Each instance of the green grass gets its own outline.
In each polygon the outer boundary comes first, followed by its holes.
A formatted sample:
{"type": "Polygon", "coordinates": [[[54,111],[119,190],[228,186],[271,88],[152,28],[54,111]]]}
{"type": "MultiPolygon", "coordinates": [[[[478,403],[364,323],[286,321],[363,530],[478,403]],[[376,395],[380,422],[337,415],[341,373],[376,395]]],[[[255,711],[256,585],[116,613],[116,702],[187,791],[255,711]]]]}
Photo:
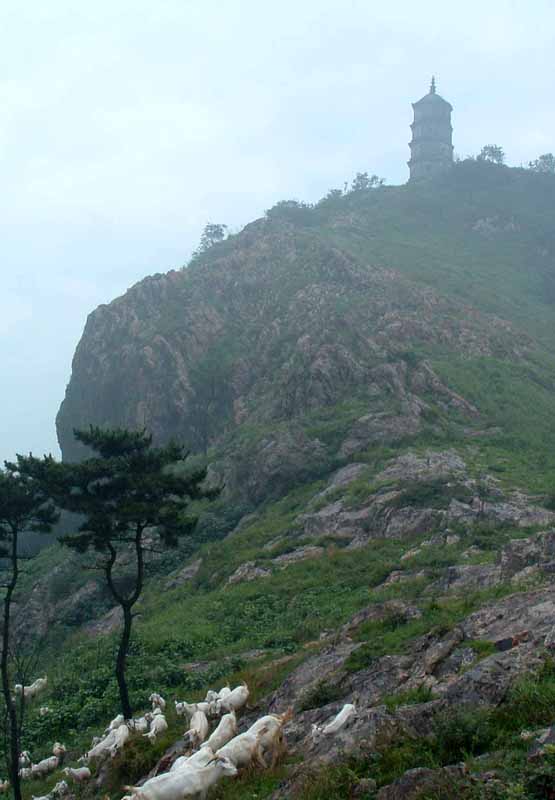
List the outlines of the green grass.
{"type": "Polygon", "coordinates": [[[430,688],[422,686],[416,688],[403,691],[394,694],[386,695],[382,698],[382,702],[387,708],[390,713],[402,706],[411,705],[428,702],[434,699],[430,688]]]}
{"type": "Polygon", "coordinates": [[[548,372],[533,371],[529,365],[483,358],[464,361],[453,359],[436,360],[433,367],[456,391],[478,406],[491,425],[502,429],[498,435],[482,440],[474,453],[473,464],[476,471],[486,472],[493,471],[505,487],[520,486],[534,492],[549,493],[555,484],[555,428],[553,421],[555,371],[551,365],[548,372]]]}
{"type": "Polygon", "coordinates": [[[479,660],[486,658],[496,652],[496,648],[493,642],[486,640],[467,640],[463,643],[465,647],[470,647],[475,653],[479,660]]]}
{"type": "Polygon", "coordinates": [[[274,769],[262,772],[253,770],[244,772],[236,779],[224,781],[209,794],[209,800],[262,800],[269,797],[276,790],[287,775],[287,766],[281,765],[274,769]]]}
{"type": "Polygon", "coordinates": [[[428,601],[420,604],[423,616],[406,621],[396,616],[382,620],[363,623],[356,632],[356,638],[364,643],[350,655],[345,664],[347,671],[354,672],[368,668],[379,658],[385,655],[405,652],[412,641],[419,636],[431,632],[442,635],[453,628],[456,624],[489,600],[499,598],[513,591],[515,587],[500,585],[493,588],[459,597],[428,601]]]}
{"type": "Polygon", "coordinates": [[[341,683],[327,680],[320,680],[314,685],[307,689],[300,697],[297,706],[298,710],[302,712],[312,709],[319,708],[337,700],[344,696],[344,688],[342,688],[341,683]]]}

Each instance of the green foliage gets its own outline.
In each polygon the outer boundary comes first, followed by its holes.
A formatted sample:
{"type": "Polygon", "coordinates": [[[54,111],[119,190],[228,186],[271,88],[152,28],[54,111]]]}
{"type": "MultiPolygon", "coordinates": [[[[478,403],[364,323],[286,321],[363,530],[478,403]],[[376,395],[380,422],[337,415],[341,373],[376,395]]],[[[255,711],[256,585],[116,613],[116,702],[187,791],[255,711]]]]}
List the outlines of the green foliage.
{"type": "Polygon", "coordinates": [[[487,658],[488,657],[496,652],[496,648],[493,642],[486,640],[465,640],[464,646],[472,648],[472,649],[479,659],[487,658]]]}
{"type": "Polygon", "coordinates": [[[344,696],[344,690],[339,682],[333,682],[320,680],[304,692],[299,699],[298,708],[299,711],[305,711],[316,708],[319,708],[337,700],[344,696]]]}
{"type": "Polygon", "coordinates": [[[338,765],[329,765],[315,770],[309,771],[303,779],[299,793],[295,796],[295,800],[333,800],[344,800],[353,796],[352,792],[358,783],[360,778],[365,776],[367,772],[366,764],[362,760],[352,758],[338,765]]]}
{"type": "Polygon", "coordinates": [[[386,695],[382,698],[382,702],[386,705],[388,711],[392,712],[401,706],[412,705],[429,702],[434,698],[430,688],[423,686],[400,692],[390,695],[386,695]]]}
{"type": "Polygon", "coordinates": [[[295,200],[285,200],[279,202],[274,206],[266,211],[266,217],[270,222],[281,221],[296,225],[310,225],[313,220],[311,213],[312,205],[295,200]]]}
{"type": "Polygon", "coordinates": [[[552,153],[548,153],[539,156],[536,160],[529,162],[529,169],[539,173],[551,175],[555,175],[555,157],[552,153]]]}
{"type": "Polygon", "coordinates": [[[232,780],[225,780],[209,793],[209,800],[263,800],[269,797],[281,784],[287,774],[287,768],[281,765],[272,770],[261,771],[254,769],[243,770],[237,778],[232,780]]]}
{"type": "Polygon", "coordinates": [[[503,165],[505,161],[505,154],[503,148],[498,145],[489,144],[483,147],[480,153],[477,157],[477,161],[485,161],[499,165],[503,165]]]}
{"type": "Polygon", "coordinates": [[[194,256],[198,256],[204,253],[214,245],[223,241],[226,237],[227,225],[208,222],[205,226],[202,233],[198,249],[195,251],[194,256]]]}
{"type": "Polygon", "coordinates": [[[60,517],[43,486],[21,472],[18,464],[5,463],[5,470],[0,470],[0,567],[2,574],[2,620],[0,669],[2,705],[0,709],[3,726],[1,741],[4,750],[10,783],[15,800],[19,800],[21,793],[18,761],[24,724],[25,705],[22,696],[20,701],[12,695],[14,683],[25,685],[27,677],[23,664],[28,644],[12,625],[12,610],[21,570],[21,538],[26,531],[48,533],[60,517]]]}
{"type": "Polygon", "coordinates": [[[411,506],[418,507],[447,508],[453,498],[466,503],[472,498],[472,493],[465,485],[452,482],[447,482],[443,479],[427,481],[404,482],[401,495],[396,499],[394,504],[398,507],[411,506]]]}
{"type": "Polygon", "coordinates": [[[385,180],[374,174],[370,178],[367,172],[361,173],[362,172],[357,172],[355,177],[352,182],[351,187],[351,192],[365,191],[383,186],[385,180]]]}
{"type": "Polygon", "coordinates": [[[119,647],[115,662],[115,673],[119,688],[122,712],[127,719],[132,713],[125,674],[133,620],[131,610],[142,594],[145,576],[145,553],[156,541],[161,548],[176,548],[180,537],[192,534],[197,520],[186,513],[192,502],[215,496],[216,492],[202,488],[206,473],[204,468],[176,470],[175,466],[187,456],[182,446],[172,443],[160,448],[152,448],[152,437],[144,431],[112,430],[91,426],[89,430],[75,431],[75,439],[93,451],[93,456],[77,464],[58,463],[50,456],[41,459],[18,456],[17,470],[24,478],[53,498],[58,506],[82,518],[78,531],[61,537],[62,542],[78,553],[94,552],[98,557],[97,568],[103,573],[108,590],[123,612],[123,623],[119,647]]]}
{"type": "Polygon", "coordinates": [[[405,652],[411,641],[419,636],[432,631],[440,635],[450,630],[461,620],[488,599],[510,591],[510,587],[499,585],[492,589],[465,595],[464,597],[453,597],[439,601],[433,600],[421,605],[422,616],[414,619],[407,619],[394,615],[381,620],[373,620],[362,624],[356,632],[356,638],[364,643],[350,655],[345,664],[346,669],[352,673],[370,667],[376,659],[386,654],[405,652]]]}

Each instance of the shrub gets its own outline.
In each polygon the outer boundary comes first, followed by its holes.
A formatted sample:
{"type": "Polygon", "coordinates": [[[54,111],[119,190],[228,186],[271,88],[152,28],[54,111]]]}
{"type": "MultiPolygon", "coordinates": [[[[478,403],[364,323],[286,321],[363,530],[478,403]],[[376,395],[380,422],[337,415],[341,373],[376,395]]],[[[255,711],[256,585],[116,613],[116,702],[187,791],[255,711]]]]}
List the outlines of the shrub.
{"type": "Polygon", "coordinates": [[[344,695],[344,691],[339,683],[331,683],[324,680],[320,680],[315,684],[307,689],[301,696],[298,707],[299,711],[306,711],[312,709],[321,707],[340,699],[344,695]]]}
{"type": "Polygon", "coordinates": [[[383,702],[391,713],[396,708],[407,705],[414,705],[428,702],[433,699],[432,693],[430,687],[420,686],[419,687],[383,697],[383,702]]]}

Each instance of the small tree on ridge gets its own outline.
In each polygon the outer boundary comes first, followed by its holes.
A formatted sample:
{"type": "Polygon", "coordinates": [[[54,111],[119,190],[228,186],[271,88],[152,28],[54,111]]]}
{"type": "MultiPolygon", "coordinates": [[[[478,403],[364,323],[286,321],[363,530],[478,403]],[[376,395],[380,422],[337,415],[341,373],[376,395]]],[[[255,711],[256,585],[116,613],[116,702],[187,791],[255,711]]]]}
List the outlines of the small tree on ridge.
{"type": "Polygon", "coordinates": [[[505,162],[505,153],[502,147],[498,145],[491,144],[483,147],[480,153],[477,157],[477,161],[485,161],[499,165],[503,165],[505,162]]]}
{"type": "Polygon", "coordinates": [[[547,153],[539,156],[536,160],[529,162],[529,168],[535,172],[554,175],[555,173],[555,156],[551,153],[547,153]]]}

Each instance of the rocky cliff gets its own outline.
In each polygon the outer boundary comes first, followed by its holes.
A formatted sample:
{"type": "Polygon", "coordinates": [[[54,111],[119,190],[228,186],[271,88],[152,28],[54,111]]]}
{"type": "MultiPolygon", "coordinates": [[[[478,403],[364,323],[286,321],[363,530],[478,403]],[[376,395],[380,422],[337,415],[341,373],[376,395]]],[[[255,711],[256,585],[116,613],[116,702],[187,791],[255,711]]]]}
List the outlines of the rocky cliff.
{"type": "MultiPolygon", "coordinates": [[[[434,371],[433,364],[494,359],[512,365],[530,363],[542,347],[516,313],[504,318],[493,311],[508,311],[514,289],[492,299],[487,257],[494,273],[499,267],[491,252],[491,231],[485,237],[479,223],[506,195],[517,201],[520,184],[492,188],[475,206],[470,229],[464,194],[467,177],[465,170],[449,187],[438,187],[434,206],[412,186],[348,194],[338,205],[322,203],[314,209],[280,208],[194,261],[188,269],[145,279],[120,298],[92,312],[74,358],[72,376],[56,423],[64,459],[80,456],[72,435],[73,428],[94,424],[145,426],[159,443],[173,437],[188,443],[193,451],[228,454],[230,441],[233,465],[224,464],[228,484],[242,483],[250,501],[259,502],[267,490],[249,484],[262,472],[279,484],[277,460],[285,465],[300,458],[309,463],[348,457],[376,441],[389,442],[418,434],[434,415],[455,411],[476,425],[480,412],[434,371]],[[310,420],[336,406],[345,424],[332,448],[310,434],[310,420]],[[414,262],[437,262],[439,249],[446,259],[429,276],[414,273],[414,262]],[[247,465],[237,444],[240,430],[250,442],[247,465]],[[460,240],[473,256],[458,270],[460,240]],[[449,216],[442,207],[442,192],[452,201],[449,216]],[[351,403],[351,420],[340,406],[351,403]]],[[[531,281],[544,280],[553,253],[538,257],[537,245],[526,256],[541,263],[531,281]]],[[[292,472],[275,491],[283,492],[297,476],[294,464],[292,472]]],[[[515,225],[495,243],[504,252],[515,225]]],[[[518,227],[520,249],[530,246],[518,227]]],[[[537,318],[553,313],[548,305],[537,318]]],[[[506,264],[508,272],[523,262],[506,264]]]]}

